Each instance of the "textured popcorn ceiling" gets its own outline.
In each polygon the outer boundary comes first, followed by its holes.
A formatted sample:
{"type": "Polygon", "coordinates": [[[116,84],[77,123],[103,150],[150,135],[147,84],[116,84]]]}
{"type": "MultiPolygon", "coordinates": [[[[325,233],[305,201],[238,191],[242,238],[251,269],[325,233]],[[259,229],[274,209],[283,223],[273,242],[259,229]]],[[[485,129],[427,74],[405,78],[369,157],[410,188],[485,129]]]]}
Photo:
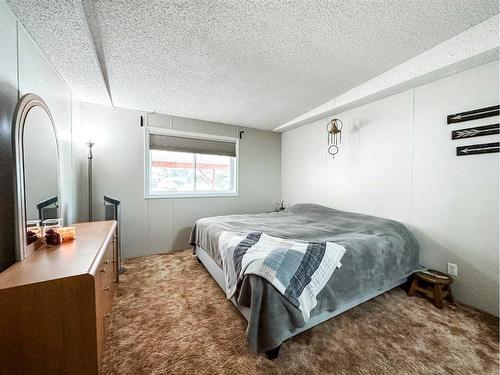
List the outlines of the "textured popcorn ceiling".
{"type": "Polygon", "coordinates": [[[107,80],[114,105],[161,112],[181,116],[272,129],[382,73],[498,13],[498,1],[436,0],[409,1],[391,0],[355,1],[241,1],[108,1],[61,1],[10,0],[10,5],[55,66],[84,102],[105,103],[107,80]]]}
{"type": "Polygon", "coordinates": [[[278,127],[273,131],[284,131],[346,110],[408,89],[478,65],[497,60],[499,56],[499,14],[492,17],[441,43],[381,74],[353,88],[286,123],[278,127]]]}
{"type": "Polygon", "coordinates": [[[52,64],[68,83],[82,101],[104,104],[111,104],[96,56],[94,47],[80,1],[45,0],[41,1],[33,0],[11,1],[7,0],[7,2],[52,64]]]}

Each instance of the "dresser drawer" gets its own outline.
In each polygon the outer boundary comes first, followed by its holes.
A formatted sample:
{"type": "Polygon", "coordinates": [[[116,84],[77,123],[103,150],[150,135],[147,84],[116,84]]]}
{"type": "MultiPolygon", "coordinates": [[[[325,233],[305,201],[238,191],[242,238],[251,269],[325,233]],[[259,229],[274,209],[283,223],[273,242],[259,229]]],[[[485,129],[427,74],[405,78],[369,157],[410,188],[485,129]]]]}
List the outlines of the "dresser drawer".
{"type": "Polygon", "coordinates": [[[109,240],[109,241],[101,257],[98,262],[94,277],[95,283],[95,290],[96,322],[96,329],[97,339],[98,357],[99,367],[101,363],[105,339],[106,339],[109,320],[111,313],[115,282],[115,271],[116,267],[114,241],[114,237],[109,240]]]}
{"type": "Polygon", "coordinates": [[[96,295],[97,303],[101,304],[102,302],[106,307],[106,311],[109,312],[111,307],[112,298],[114,287],[116,263],[114,260],[114,242],[110,241],[100,261],[95,274],[96,295]]]}
{"type": "Polygon", "coordinates": [[[111,312],[113,297],[115,281],[115,271],[114,252],[114,242],[111,240],[107,247],[103,260],[102,264],[104,272],[100,272],[101,274],[103,285],[102,283],[102,288],[103,294],[102,298],[104,309],[104,313],[108,314],[111,312]]]}

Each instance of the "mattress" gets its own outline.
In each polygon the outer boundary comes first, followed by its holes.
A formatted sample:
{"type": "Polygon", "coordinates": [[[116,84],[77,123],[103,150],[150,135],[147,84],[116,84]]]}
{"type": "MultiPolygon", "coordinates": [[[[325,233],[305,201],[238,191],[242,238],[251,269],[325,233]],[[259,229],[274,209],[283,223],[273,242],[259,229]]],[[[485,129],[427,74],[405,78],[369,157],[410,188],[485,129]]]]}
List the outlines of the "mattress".
{"type": "MultiPolygon", "coordinates": [[[[365,215],[337,210],[314,204],[297,204],[281,212],[258,214],[217,216],[198,220],[192,230],[190,242],[193,246],[201,246],[219,266],[222,262],[218,247],[218,238],[223,231],[230,231],[238,233],[261,232],[277,237],[311,241],[333,241],[347,248],[342,261],[342,267],[335,272],[325,287],[317,297],[318,303],[311,313],[311,318],[325,311],[334,311],[345,304],[349,304],[408,276],[421,268],[419,264],[419,245],[412,233],[402,224],[396,221],[365,215]]],[[[252,349],[257,352],[263,352],[279,346],[285,337],[290,337],[290,332],[296,331],[305,325],[300,311],[292,305],[265,280],[255,275],[246,275],[237,294],[238,303],[251,309],[247,330],[247,339],[252,349]]]]}

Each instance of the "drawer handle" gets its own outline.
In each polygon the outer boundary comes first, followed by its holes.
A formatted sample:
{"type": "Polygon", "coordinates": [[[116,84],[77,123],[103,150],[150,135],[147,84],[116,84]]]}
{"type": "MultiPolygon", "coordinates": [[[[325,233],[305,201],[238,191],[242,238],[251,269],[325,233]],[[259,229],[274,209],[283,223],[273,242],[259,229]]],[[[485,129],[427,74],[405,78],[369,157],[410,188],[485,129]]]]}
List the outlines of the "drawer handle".
{"type": "Polygon", "coordinates": [[[110,313],[106,313],[108,314],[103,315],[103,335],[105,339],[107,336],[107,324],[106,319],[109,319],[111,314],[110,313]]]}
{"type": "Polygon", "coordinates": [[[103,263],[105,265],[109,264],[109,260],[104,260],[103,263]]]}
{"type": "Polygon", "coordinates": [[[109,292],[110,291],[110,287],[108,286],[104,288],[104,290],[109,292]]]}
{"type": "Polygon", "coordinates": [[[104,268],[100,270],[101,273],[105,273],[106,271],[106,269],[104,268]]]}

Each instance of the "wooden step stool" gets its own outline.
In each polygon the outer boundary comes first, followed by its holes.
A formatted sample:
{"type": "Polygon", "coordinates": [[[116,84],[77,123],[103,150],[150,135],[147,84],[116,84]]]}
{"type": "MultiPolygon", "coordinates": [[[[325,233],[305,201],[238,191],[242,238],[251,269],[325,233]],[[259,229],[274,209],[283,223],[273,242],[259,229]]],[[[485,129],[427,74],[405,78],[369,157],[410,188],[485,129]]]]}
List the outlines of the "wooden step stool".
{"type": "Polygon", "coordinates": [[[451,287],[453,280],[451,277],[444,273],[433,270],[428,270],[429,273],[419,272],[415,273],[411,286],[408,293],[409,296],[415,296],[417,292],[419,292],[428,297],[433,301],[435,306],[440,309],[443,309],[443,299],[447,299],[450,303],[454,303],[451,287]]]}

